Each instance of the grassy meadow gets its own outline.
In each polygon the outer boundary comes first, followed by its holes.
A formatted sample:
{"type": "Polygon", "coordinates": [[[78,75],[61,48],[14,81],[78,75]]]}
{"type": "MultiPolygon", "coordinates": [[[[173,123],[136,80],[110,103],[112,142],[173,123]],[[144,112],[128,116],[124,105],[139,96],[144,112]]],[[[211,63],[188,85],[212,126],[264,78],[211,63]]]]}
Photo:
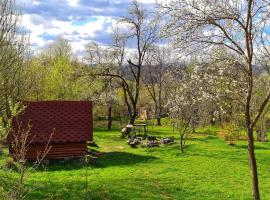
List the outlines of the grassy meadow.
{"type": "MultiPolygon", "coordinates": [[[[216,128],[210,129],[200,130],[198,134],[193,134],[191,138],[187,141],[187,146],[184,154],[180,154],[178,141],[171,145],[152,148],[132,148],[126,144],[126,139],[120,139],[120,130],[116,128],[110,132],[97,125],[94,131],[94,139],[98,146],[93,149],[106,153],[99,157],[96,164],[92,166],[88,166],[79,160],[55,162],[48,165],[45,169],[41,169],[27,176],[27,187],[35,185],[35,189],[25,198],[30,200],[43,199],[59,199],[63,200],[78,199],[105,199],[109,200],[146,199],[159,199],[170,200],[174,199],[185,200],[252,199],[250,178],[249,173],[246,141],[238,141],[235,146],[228,145],[224,139],[214,135],[216,128]]],[[[259,176],[262,199],[270,199],[270,143],[256,143],[256,152],[258,163],[259,176]]],[[[4,163],[7,158],[7,150],[4,150],[0,157],[0,164],[2,168],[0,171],[1,180],[0,185],[3,189],[9,188],[9,183],[16,175],[15,169],[8,172],[3,167],[4,163]]],[[[178,137],[176,132],[174,133],[172,128],[166,126],[160,127],[150,126],[148,134],[163,137],[171,136],[178,137]]]]}

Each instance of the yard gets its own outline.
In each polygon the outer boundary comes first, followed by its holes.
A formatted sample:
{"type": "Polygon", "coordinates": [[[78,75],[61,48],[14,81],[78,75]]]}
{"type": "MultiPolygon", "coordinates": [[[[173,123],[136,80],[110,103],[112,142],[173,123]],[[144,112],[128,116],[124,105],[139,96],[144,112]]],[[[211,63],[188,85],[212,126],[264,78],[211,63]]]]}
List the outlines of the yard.
{"type": "MultiPolygon", "coordinates": [[[[87,167],[81,161],[66,161],[58,163],[52,163],[47,167],[46,171],[42,170],[36,172],[29,176],[27,183],[37,187],[26,199],[113,199],[117,200],[138,199],[179,199],[183,200],[188,199],[200,200],[217,199],[252,199],[248,162],[247,148],[245,141],[237,142],[236,146],[230,146],[221,138],[207,134],[194,134],[191,139],[187,141],[187,145],[184,155],[180,154],[178,143],[168,146],[162,146],[154,148],[132,148],[126,144],[126,139],[120,139],[120,130],[116,129],[110,133],[101,128],[95,128],[94,133],[94,138],[99,147],[94,148],[98,151],[107,153],[98,159],[96,165],[87,167]]],[[[269,176],[270,172],[270,143],[256,143],[256,151],[262,199],[269,199],[270,189],[270,180],[269,176]]],[[[165,136],[173,136],[177,137],[177,133],[173,133],[172,129],[168,127],[149,127],[149,134],[162,137],[165,136]]],[[[4,161],[7,157],[7,153],[5,150],[0,159],[0,164],[3,165],[4,161]]],[[[5,170],[0,170],[1,179],[6,181],[5,170]]],[[[5,187],[9,187],[6,183],[0,186],[5,187]]]]}

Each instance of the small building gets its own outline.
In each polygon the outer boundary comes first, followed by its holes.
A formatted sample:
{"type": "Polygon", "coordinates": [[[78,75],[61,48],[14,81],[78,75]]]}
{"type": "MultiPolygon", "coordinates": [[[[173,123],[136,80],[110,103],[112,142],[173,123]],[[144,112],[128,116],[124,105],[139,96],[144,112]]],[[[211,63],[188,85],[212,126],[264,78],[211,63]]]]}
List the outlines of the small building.
{"type": "MultiPolygon", "coordinates": [[[[86,155],[87,151],[87,141],[93,141],[93,132],[92,109],[92,103],[89,101],[42,101],[38,102],[24,102],[25,106],[26,106],[23,112],[15,119],[14,118],[12,124],[14,132],[19,132],[18,129],[25,131],[30,123],[30,130],[27,139],[28,145],[26,155],[27,160],[36,160],[39,152],[43,152],[47,144],[50,137],[51,137],[50,144],[49,142],[50,150],[46,155],[45,159],[49,160],[54,159],[60,159],[74,157],[82,157],[86,155]]],[[[12,145],[14,139],[11,134],[9,134],[8,141],[10,145],[10,155],[14,157],[12,145]]]]}

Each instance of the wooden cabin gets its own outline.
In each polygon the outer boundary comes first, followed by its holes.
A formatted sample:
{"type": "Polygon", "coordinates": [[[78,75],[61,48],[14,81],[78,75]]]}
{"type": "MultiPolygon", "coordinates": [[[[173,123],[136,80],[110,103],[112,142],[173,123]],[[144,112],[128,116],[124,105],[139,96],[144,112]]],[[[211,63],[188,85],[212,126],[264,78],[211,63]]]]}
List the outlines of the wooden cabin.
{"type": "MultiPolygon", "coordinates": [[[[27,139],[29,145],[27,149],[26,158],[28,160],[33,160],[37,159],[37,154],[44,151],[50,137],[51,136],[49,146],[51,146],[50,150],[45,158],[46,160],[76,157],[82,157],[86,155],[87,151],[87,141],[93,141],[92,103],[89,101],[42,101],[40,102],[24,102],[26,107],[22,113],[12,122],[13,130],[18,133],[18,130],[26,130],[29,123],[31,127],[27,139]]],[[[14,138],[10,133],[8,139],[10,146],[10,153],[12,157],[14,152],[12,145],[14,138]]]]}

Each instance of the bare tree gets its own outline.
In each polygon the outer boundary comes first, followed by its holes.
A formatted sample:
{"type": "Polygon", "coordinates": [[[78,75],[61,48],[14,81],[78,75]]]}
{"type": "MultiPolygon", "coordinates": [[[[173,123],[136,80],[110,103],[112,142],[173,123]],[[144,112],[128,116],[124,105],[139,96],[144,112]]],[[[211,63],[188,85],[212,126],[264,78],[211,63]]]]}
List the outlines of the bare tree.
{"type": "Polygon", "coordinates": [[[85,48],[86,49],[86,53],[87,53],[86,59],[90,64],[92,66],[96,64],[97,65],[104,64],[104,62],[102,58],[104,57],[103,50],[105,49],[101,48],[99,44],[95,42],[91,42],[87,44],[85,48]]]}
{"type": "Polygon", "coordinates": [[[113,47],[115,51],[116,59],[118,65],[116,70],[112,71],[108,68],[106,70],[103,74],[105,76],[113,77],[118,79],[120,83],[123,90],[124,95],[124,99],[128,110],[130,119],[129,123],[134,124],[137,113],[137,105],[140,93],[141,80],[142,72],[142,67],[144,63],[146,54],[151,45],[156,42],[158,38],[157,35],[159,29],[158,24],[158,20],[149,18],[150,13],[140,4],[135,0],[131,2],[131,4],[127,16],[121,18],[119,23],[126,25],[126,29],[122,30],[118,29],[115,33],[113,37],[114,42],[113,47]],[[131,46],[133,50],[129,51],[129,54],[127,54],[127,45],[131,46]],[[124,64],[124,59],[127,58],[127,65],[124,64]]]}
{"type": "Polygon", "coordinates": [[[117,79],[124,93],[124,99],[129,115],[129,123],[134,124],[137,113],[137,104],[139,99],[143,64],[144,64],[146,54],[149,49],[158,39],[159,25],[157,17],[144,8],[137,0],[132,0],[130,6],[127,16],[121,17],[119,21],[118,20],[119,27],[115,28],[112,37],[113,42],[112,46],[107,49],[102,48],[97,44],[92,42],[87,45],[86,50],[88,55],[88,59],[92,65],[99,66],[102,68],[95,75],[106,77],[110,79],[117,79]],[[124,26],[119,25],[126,25],[124,26]]]}
{"type": "Polygon", "coordinates": [[[25,184],[27,176],[39,167],[42,163],[51,148],[50,144],[51,138],[52,140],[53,132],[49,137],[44,140],[45,147],[37,152],[36,160],[31,167],[26,167],[27,161],[26,157],[29,147],[34,139],[35,136],[32,136],[30,132],[31,128],[30,121],[27,126],[28,127],[23,127],[21,123],[17,120],[18,125],[18,129],[12,128],[9,134],[9,139],[11,142],[10,147],[11,145],[10,152],[11,156],[14,158],[14,162],[18,165],[18,171],[19,175],[17,180],[13,184],[8,192],[10,199],[16,199],[21,200],[26,198],[26,196],[36,189],[36,185],[33,185],[28,189],[25,188],[25,184]]]}
{"type": "Polygon", "coordinates": [[[13,165],[17,166],[18,170],[18,179],[11,178],[10,174],[6,170],[6,177],[1,177],[1,182],[6,183],[7,187],[7,198],[12,200],[17,199],[19,200],[24,199],[28,195],[34,190],[36,189],[36,185],[32,185],[26,189],[25,184],[27,176],[37,169],[42,163],[51,148],[50,143],[53,135],[53,131],[48,138],[44,138],[44,148],[38,149],[36,160],[31,167],[26,167],[27,161],[26,156],[30,145],[36,136],[30,133],[31,127],[30,121],[27,125],[23,125],[18,119],[18,116],[24,111],[25,107],[19,103],[13,103],[9,100],[9,105],[11,112],[11,118],[9,119],[7,124],[1,123],[0,126],[0,136],[4,136],[5,140],[5,143],[10,143],[10,154],[14,160],[12,160],[13,165]]]}
{"type": "Polygon", "coordinates": [[[112,129],[112,119],[113,121],[112,114],[113,108],[117,103],[118,99],[117,98],[117,89],[118,84],[110,79],[106,79],[105,81],[104,79],[104,86],[99,97],[100,101],[107,107],[107,118],[108,122],[107,127],[110,132],[112,129]]]}
{"type": "Polygon", "coordinates": [[[157,121],[157,125],[161,126],[161,116],[164,110],[164,106],[167,96],[167,92],[166,88],[168,88],[170,83],[172,80],[170,77],[170,69],[175,63],[174,59],[172,55],[172,49],[165,47],[153,46],[147,54],[145,64],[143,71],[142,81],[143,81],[151,97],[154,102],[155,116],[157,121]]]}
{"type": "Polygon", "coordinates": [[[265,45],[265,38],[268,37],[267,30],[269,27],[270,5],[269,1],[265,0],[228,1],[218,1],[212,0],[204,1],[196,0],[192,1],[188,0],[174,0],[169,3],[162,5],[163,11],[168,14],[170,19],[165,29],[166,34],[173,37],[175,44],[182,48],[193,48],[197,51],[200,47],[204,48],[216,46],[223,46],[238,56],[238,60],[241,65],[238,65],[245,75],[247,85],[246,90],[245,101],[243,105],[245,112],[245,122],[248,138],[249,161],[252,183],[253,199],[260,200],[259,185],[256,160],[254,150],[254,145],[253,130],[270,98],[270,92],[266,93],[264,100],[257,104],[257,112],[251,112],[251,106],[254,95],[254,65],[257,59],[260,49],[266,50],[265,45]]]}
{"type": "Polygon", "coordinates": [[[50,58],[66,58],[71,59],[72,55],[71,45],[70,44],[69,40],[65,39],[63,36],[59,35],[55,41],[51,44],[50,45],[47,51],[48,51],[50,58]]]}

